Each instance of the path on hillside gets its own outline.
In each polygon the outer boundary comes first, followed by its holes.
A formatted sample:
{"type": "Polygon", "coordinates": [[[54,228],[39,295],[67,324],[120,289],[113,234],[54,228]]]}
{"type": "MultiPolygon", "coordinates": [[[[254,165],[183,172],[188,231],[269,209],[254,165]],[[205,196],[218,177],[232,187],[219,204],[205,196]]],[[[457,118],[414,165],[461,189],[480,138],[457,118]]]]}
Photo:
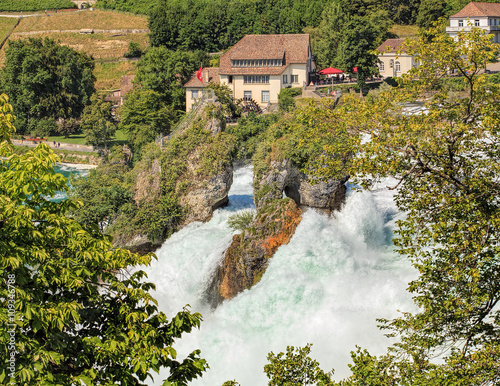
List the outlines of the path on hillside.
{"type": "Polygon", "coordinates": [[[18,146],[36,147],[40,143],[44,143],[54,149],[61,150],[75,151],[84,152],[92,152],[96,151],[93,146],[82,145],[78,144],[63,143],[59,143],[58,147],[58,142],[49,141],[45,140],[46,141],[37,140],[35,144],[32,140],[23,140],[11,139],[13,145],[18,146]]]}
{"type": "Polygon", "coordinates": [[[146,33],[148,33],[151,31],[148,29],[114,29],[110,30],[102,29],[96,29],[88,28],[90,29],[66,30],[47,30],[39,31],[15,32],[10,35],[15,36],[23,36],[53,33],[80,33],[89,34],[98,33],[121,34],[146,33]]]}

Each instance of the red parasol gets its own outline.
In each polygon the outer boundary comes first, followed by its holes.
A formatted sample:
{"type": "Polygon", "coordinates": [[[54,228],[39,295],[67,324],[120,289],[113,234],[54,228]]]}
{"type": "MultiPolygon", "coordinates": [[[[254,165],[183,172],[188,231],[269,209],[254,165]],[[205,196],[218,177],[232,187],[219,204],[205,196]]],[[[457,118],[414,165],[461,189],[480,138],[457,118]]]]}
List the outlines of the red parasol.
{"type": "Polygon", "coordinates": [[[335,74],[341,74],[344,72],[341,70],[336,68],[328,67],[318,72],[318,74],[324,75],[335,74]]]}

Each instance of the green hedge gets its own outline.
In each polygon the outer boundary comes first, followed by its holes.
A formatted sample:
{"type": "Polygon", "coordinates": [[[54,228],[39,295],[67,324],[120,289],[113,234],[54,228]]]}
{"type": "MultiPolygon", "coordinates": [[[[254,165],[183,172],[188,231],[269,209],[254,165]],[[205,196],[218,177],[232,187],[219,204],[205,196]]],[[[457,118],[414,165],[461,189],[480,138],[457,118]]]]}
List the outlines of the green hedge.
{"type": "Polygon", "coordinates": [[[29,11],[49,10],[56,9],[61,9],[76,8],[75,4],[68,0],[0,0],[0,11],[10,11],[14,12],[29,11]]]}

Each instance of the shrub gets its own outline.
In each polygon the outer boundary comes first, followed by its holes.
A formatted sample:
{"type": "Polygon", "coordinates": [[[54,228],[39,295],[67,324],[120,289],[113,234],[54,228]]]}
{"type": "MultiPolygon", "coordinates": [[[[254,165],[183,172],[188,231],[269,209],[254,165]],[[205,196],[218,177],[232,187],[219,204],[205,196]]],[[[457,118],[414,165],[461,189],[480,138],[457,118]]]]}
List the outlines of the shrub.
{"type": "Polygon", "coordinates": [[[33,136],[40,137],[45,137],[50,136],[50,134],[57,131],[58,127],[57,123],[56,123],[55,119],[51,118],[47,118],[35,121],[31,126],[30,132],[33,136]]]}
{"type": "Polygon", "coordinates": [[[128,50],[124,55],[125,58],[130,58],[141,57],[143,53],[143,52],[139,44],[135,42],[131,41],[129,44],[128,50]]]}
{"type": "Polygon", "coordinates": [[[295,101],[293,97],[293,92],[289,89],[282,89],[280,93],[278,95],[278,107],[280,111],[290,111],[294,109],[296,105],[295,101]]]}
{"type": "Polygon", "coordinates": [[[251,224],[254,219],[255,215],[255,210],[244,210],[234,214],[230,216],[228,220],[228,224],[233,230],[238,231],[243,231],[251,224]]]}

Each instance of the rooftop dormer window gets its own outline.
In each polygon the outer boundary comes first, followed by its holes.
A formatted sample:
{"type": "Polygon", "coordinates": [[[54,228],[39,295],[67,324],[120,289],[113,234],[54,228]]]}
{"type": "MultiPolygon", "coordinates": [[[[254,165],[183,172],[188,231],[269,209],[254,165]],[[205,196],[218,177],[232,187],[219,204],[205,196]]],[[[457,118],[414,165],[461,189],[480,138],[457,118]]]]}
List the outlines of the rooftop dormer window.
{"type": "Polygon", "coordinates": [[[283,63],[282,59],[256,59],[252,60],[248,59],[232,59],[231,62],[232,67],[280,67],[284,64],[283,63]]]}

